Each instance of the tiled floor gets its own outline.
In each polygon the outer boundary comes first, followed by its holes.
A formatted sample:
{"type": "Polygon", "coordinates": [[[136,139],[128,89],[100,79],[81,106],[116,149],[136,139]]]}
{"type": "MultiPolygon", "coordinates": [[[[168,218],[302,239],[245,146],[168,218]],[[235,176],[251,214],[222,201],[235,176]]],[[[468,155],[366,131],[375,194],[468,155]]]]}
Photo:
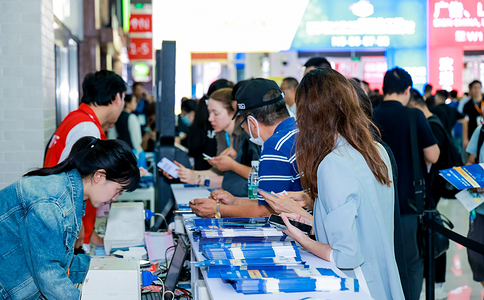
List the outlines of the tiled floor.
{"type": "MultiPolygon", "coordinates": [[[[444,287],[445,291],[448,292],[448,300],[482,300],[483,298],[482,294],[484,289],[480,283],[473,281],[471,272],[467,257],[467,252],[465,248],[451,241],[449,250],[447,252],[447,257],[446,280],[444,287]]],[[[462,235],[466,236],[468,230],[469,214],[457,200],[452,200],[442,199],[439,203],[438,210],[452,221],[455,226],[454,231],[462,235]]]]}

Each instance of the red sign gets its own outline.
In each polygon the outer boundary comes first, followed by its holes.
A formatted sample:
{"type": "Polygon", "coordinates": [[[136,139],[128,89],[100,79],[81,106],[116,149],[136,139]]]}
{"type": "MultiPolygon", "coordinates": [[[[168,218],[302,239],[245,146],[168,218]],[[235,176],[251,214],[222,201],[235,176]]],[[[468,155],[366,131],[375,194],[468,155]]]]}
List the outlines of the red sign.
{"type": "Polygon", "coordinates": [[[463,50],[458,47],[434,47],[436,48],[431,48],[429,66],[430,64],[430,81],[434,88],[443,89],[449,91],[454,89],[460,92],[462,88],[463,66],[463,50]]]}
{"type": "Polygon", "coordinates": [[[429,3],[430,46],[465,46],[469,51],[473,47],[477,47],[477,49],[482,49],[482,44],[484,40],[484,35],[483,31],[484,25],[484,13],[482,1],[472,0],[451,1],[431,0],[429,3]]]}
{"type": "Polygon", "coordinates": [[[141,33],[152,32],[152,15],[150,14],[131,14],[130,19],[130,27],[129,31],[132,33],[141,33]]]}
{"type": "Polygon", "coordinates": [[[152,38],[132,38],[131,37],[129,46],[128,55],[130,60],[151,60],[153,57],[152,38]]]}
{"type": "Polygon", "coordinates": [[[430,83],[438,89],[444,89],[450,91],[452,88],[460,92],[462,88],[464,50],[482,50],[484,39],[484,13],[483,2],[478,0],[429,0],[429,59],[430,83]]]}

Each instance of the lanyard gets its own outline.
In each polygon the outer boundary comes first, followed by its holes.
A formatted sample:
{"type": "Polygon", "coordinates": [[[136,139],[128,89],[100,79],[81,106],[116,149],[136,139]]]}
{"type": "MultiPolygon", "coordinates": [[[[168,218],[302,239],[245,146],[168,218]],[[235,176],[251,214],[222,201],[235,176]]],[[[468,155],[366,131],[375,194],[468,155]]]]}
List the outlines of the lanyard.
{"type": "Polygon", "coordinates": [[[139,103],[136,108],[136,111],[139,113],[143,113],[144,107],[144,98],[141,98],[139,103]]]}
{"type": "Polygon", "coordinates": [[[225,133],[225,137],[227,145],[227,147],[230,147],[230,136],[226,131],[225,133]]]}
{"type": "Polygon", "coordinates": [[[480,108],[477,104],[477,103],[474,102],[474,106],[479,114],[482,116],[483,114],[483,110],[482,110],[484,105],[484,101],[481,101],[481,105],[480,108]]]}

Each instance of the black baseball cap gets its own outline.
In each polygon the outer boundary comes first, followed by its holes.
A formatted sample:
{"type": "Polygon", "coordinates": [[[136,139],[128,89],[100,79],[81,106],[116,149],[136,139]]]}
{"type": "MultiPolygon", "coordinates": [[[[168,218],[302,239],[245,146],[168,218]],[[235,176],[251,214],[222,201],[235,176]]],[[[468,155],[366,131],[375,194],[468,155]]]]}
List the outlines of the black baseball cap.
{"type": "Polygon", "coordinates": [[[241,111],[261,107],[267,105],[272,104],[284,99],[284,95],[275,81],[267,79],[261,78],[254,78],[245,81],[238,89],[235,95],[235,99],[237,102],[237,110],[234,115],[234,119],[241,111]],[[280,92],[280,95],[272,99],[266,101],[262,101],[264,96],[269,90],[276,90],[280,92]]]}

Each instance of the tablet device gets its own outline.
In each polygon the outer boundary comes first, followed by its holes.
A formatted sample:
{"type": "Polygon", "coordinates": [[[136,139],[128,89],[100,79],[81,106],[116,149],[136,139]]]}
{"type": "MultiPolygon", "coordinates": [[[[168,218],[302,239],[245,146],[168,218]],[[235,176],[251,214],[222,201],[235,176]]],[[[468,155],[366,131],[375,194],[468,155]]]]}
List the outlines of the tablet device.
{"type": "Polygon", "coordinates": [[[179,166],[178,166],[170,160],[165,157],[163,157],[157,165],[160,169],[166,172],[172,177],[176,179],[179,177],[177,170],[178,168],[179,170],[179,166]]]}

